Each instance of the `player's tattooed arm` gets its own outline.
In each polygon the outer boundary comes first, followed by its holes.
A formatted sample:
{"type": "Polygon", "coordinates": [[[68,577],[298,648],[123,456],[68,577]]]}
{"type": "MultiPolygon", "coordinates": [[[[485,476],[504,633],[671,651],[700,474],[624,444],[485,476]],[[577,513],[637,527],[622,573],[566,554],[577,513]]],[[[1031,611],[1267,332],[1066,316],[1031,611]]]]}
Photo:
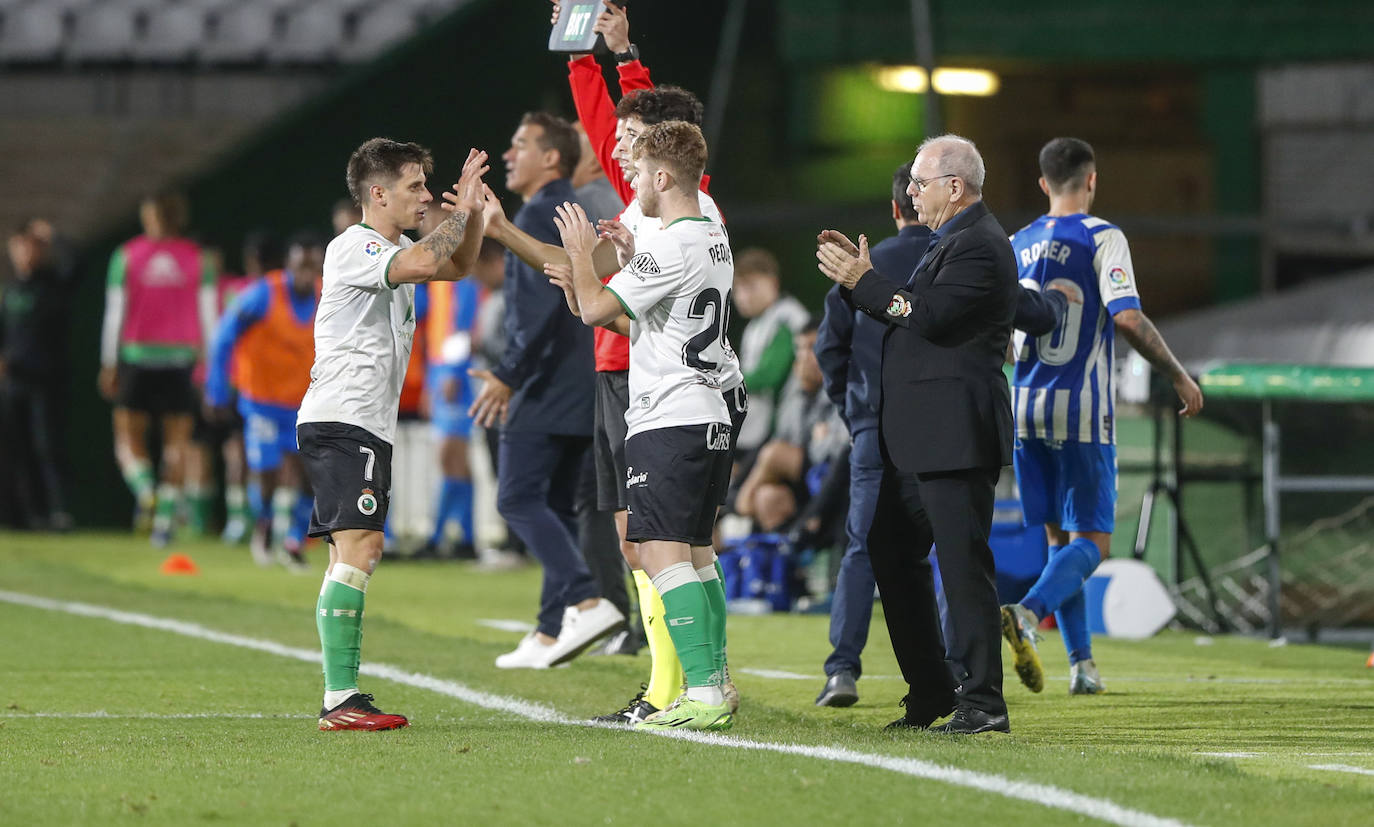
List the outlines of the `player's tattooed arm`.
{"type": "Polygon", "coordinates": [[[444,202],[441,206],[451,212],[450,219],[445,221],[445,225],[463,215],[468,216],[461,229],[459,243],[435,277],[444,280],[458,280],[471,273],[475,267],[480,250],[482,235],[478,230],[483,220],[486,205],[484,197],[485,185],[481,179],[487,170],[486,154],[473,149],[470,153],[462,169],[459,181],[454,185],[452,191],[443,193],[444,202]]]}
{"type": "Polygon", "coordinates": [[[1201,390],[1174,355],[1153,323],[1143,312],[1133,307],[1115,313],[1113,318],[1127,342],[1157,370],[1169,377],[1184,406],[1180,412],[1185,416],[1193,416],[1203,408],[1203,398],[1201,390]]]}
{"type": "Polygon", "coordinates": [[[388,281],[394,284],[424,282],[437,279],[452,281],[460,279],[470,270],[480,246],[480,234],[468,232],[469,221],[480,221],[484,207],[481,177],[488,170],[486,153],[473,149],[464,164],[461,177],[451,192],[444,193],[444,202],[441,206],[450,213],[448,218],[417,243],[394,256],[387,274],[388,281]]]}

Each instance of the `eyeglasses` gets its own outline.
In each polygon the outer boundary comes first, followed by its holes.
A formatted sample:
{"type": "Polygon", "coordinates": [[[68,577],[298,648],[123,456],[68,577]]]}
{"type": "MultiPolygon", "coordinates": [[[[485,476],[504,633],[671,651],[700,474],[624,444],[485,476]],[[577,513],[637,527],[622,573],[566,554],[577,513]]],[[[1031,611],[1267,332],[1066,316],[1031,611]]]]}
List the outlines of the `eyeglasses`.
{"type": "Polygon", "coordinates": [[[917,193],[921,193],[933,182],[942,178],[957,177],[957,174],[944,174],[925,180],[914,178],[911,179],[917,193]]]}

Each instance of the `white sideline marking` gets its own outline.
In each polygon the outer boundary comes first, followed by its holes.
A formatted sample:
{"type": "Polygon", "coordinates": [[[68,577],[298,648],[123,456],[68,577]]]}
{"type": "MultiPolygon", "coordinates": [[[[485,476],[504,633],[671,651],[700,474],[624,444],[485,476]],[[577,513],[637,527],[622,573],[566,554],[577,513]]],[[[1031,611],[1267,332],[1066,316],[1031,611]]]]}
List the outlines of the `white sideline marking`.
{"type": "Polygon", "coordinates": [[[810,680],[823,678],[824,675],[819,676],[808,675],[781,670],[763,669],[739,668],[731,671],[768,679],[791,680],[810,680]]]}
{"type": "Polygon", "coordinates": [[[507,632],[527,633],[535,629],[534,625],[523,621],[502,619],[477,619],[475,622],[479,625],[507,632]]]}
{"type": "MultiPolygon", "coordinates": [[[[702,744],[785,754],[871,767],[1017,799],[1127,827],[1188,827],[1185,823],[1121,806],[1114,802],[1039,783],[1015,780],[996,775],[940,765],[919,759],[864,753],[844,748],[762,742],[704,733],[684,732],[664,735],[702,744]]],[[[286,646],[275,642],[219,632],[194,623],[75,602],[63,601],[0,590],[0,602],[112,621],[258,651],[316,664],[322,659],[318,651],[286,646]]],[[[364,663],[360,673],[462,700],[480,707],[510,713],[533,721],[592,727],[589,722],[567,718],[548,706],[478,691],[455,682],[383,664],[364,663]]]]}
{"type": "Polygon", "coordinates": [[[1326,764],[1324,765],[1309,765],[1309,769],[1350,773],[1372,776],[1374,776],[1374,770],[1346,765],[1338,764],[1326,764]]]}
{"type": "Polygon", "coordinates": [[[0,713],[0,719],[124,719],[157,720],[216,719],[299,719],[316,720],[316,715],[248,713],[190,713],[168,714],[134,713],[130,714],[112,713],[100,710],[91,712],[35,712],[31,713],[15,712],[0,713]]]}

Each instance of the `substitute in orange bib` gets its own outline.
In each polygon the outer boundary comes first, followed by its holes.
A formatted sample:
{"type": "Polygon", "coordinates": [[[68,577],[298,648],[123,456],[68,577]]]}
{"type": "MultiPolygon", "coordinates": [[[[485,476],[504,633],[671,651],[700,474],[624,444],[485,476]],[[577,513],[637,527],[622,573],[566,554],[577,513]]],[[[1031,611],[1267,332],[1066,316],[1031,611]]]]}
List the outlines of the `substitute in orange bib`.
{"type": "Polygon", "coordinates": [[[248,498],[255,520],[251,548],[255,561],[264,566],[279,561],[293,570],[306,568],[301,551],[313,503],[298,456],[294,425],[299,405],[308,387],[314,356],[313,328],[321,281],[325,245],[323,239],[301,234],[290,243],[286,269],[273,272],[240,293],[216,329],[205,390],[207,404],[218,409],[230,405],[230,364],[233,359],[239,411],[244,420],[244,440],[250,476],[248,498]]]}

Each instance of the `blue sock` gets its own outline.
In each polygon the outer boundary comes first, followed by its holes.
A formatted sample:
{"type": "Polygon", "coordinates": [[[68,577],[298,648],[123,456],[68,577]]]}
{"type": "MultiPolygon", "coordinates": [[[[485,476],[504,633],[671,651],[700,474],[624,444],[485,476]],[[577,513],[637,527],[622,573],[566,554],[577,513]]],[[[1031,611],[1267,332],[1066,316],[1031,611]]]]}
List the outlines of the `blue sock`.
{"type": "Polygon", "coordinates": [[[475,546],[473,506],[473,486],[470,479],[452,479],[454,491],[452,516],[457,519],[463,534],[463,542],[475,546]]]}
{"type": "Polygon", "coordinates": [[[288,537],[299,544],[305,541],[314,507],[314,499],[313,495],[302,492],[298,498],[292,512],[292,519],[288,537]]]}
{"type": "Polygon", "coordinates": [[[268,506],[261,486],[258,482],[250,481],[247,485],[247,502],[251,513],[255,521],[261,519],[268,514],[268,506]]]}
{"type": "Polygon", "coordinates": [[[430,545],[437,546],[443,541],[448,523],[453,516],[454,502],[456,493],[455,484],[459,481],[450,477],[444,477],[442,480],[437,504],[435,525],[430,540],[430,545]]]}
{"type": "Polygon", "coordinates": [[[1068,600],[1080,592],[1083,584],[1100,563],[1100,553],[1095,543],[1085,538],[1079,538],[1074,540],[1049,559],[1047,566],[1021,603],[1026,608],[1042,619],[1048,614],[1057,610],[1068,600]]]}
{"type": "Polygon", "coordinates": [[[1088,626],[1086,602],[1082,589],[1063,603],[1055,614],[1056,620],[1071,664],[1092,658],[1091,645],[1091,636],[1088,626]]]}

